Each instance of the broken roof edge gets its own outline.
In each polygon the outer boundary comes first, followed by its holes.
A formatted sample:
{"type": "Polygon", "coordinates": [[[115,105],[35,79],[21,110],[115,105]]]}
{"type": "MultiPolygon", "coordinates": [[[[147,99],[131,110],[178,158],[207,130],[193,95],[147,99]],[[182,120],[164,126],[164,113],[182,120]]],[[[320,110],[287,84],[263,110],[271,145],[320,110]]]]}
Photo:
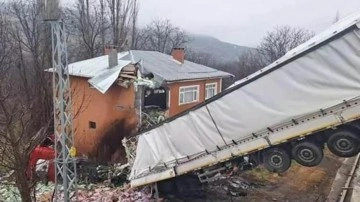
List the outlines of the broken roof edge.
{"type": "Polygon", "coordinates": [[[234,75],[228,72],[209,66],[202,64],[196,63],[189,60],[184,60],[184,62],[180,63],[171,56],[171,55],[154,50],[128,50],[129,54],[122,59],[126,59],[141,63],[142,69],[152,73],[156,74],[164,80],[169,81],[191,79],[206,78],[210,76],[205,74],[211,74],[215,77],[234,77],[234,75]],[[163,70],[169,68],[177,69],[178,68],[183,68],[184,66],[185,70],[176,71],[170,76],[169,71],[163,74],[163,70]],[[146,62],[145,67],[142,63],[143,61],[146,62]],[[160,61],[160,63],[156,63],[156,59],[160,61]],[[150,57],[154,60],[149,60],[150,57]],[[196,74],[201,74],[197,77],[196,74]]]}
{"type": "MultiPolygon", "coordinates": [[[[69,72],[69,76],[72,76],[86,78],[91,78],[91,76],[80,74],[75,74],[77,75],[73,74],[70,74],[69,72]]],[[[53,71],[54,73],[53,68],[47,68],[49,69],[44,69],[45,72],[53,73],[53,71]]]]}
{"type": "Polygon", "coordinates": [[[89,83],[93,86],[99,91],[103,94],[105,94],[110,87],[112,86],[119,76],[121,72],[122,69],[126,66],[133,63],[130,62],[132,61],[123,60],[118,61],[120,62],[117,66],[104,70],[98,75],[93,77],[88,80],[89,83]]]}

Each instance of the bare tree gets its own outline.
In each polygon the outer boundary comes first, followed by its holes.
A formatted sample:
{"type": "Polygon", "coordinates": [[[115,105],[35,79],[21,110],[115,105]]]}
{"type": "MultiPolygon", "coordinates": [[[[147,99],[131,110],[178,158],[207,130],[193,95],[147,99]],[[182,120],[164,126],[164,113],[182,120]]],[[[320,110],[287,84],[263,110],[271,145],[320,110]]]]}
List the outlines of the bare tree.
{"type": "Polygon", "coordinates": [[[71,61],[92,58],[102,54],[105,45],[115,45],[118,49],[120,51],[127,49],[134,45],[134,40],[136,33],[136,25],[139,8],[139,4],[137,0],[77,0],[75,4],[75,8],[70,8],[66,10],[65,15],[68,28],[70,45],[69,48],[71,61]]]}
{"type": "Polygon", "coordinates": [[[137,33],[135,45],[135,49],[142,50],[148,50],[157,51],[169,54],[174,47],[178,47],[183,46],[189,41],[189,38],[185,31],[178,27],[173,25],[169,20],[153,20],[148,26],[137,33]]]}
{"type": "Polygon", "coordinates": [[[105,37],[107,26],[107,22],[106,18],[105,7],[104,0],[99,0],[100,6],[100,13],[101,29],[101,45],[103,49],[105,46],[105,37]]]}
{"type": "MultiPolygon", "coordinates": [[[[224,65],[218,65],[217,68],[231,73],[235,75],[234,81],[244,78],[278,59],[284,55],[289,51],[294,48],[311,38],[314,34],[308,30],[297,28],[293,28],[289,26],[285,26],[281,27],[277,27],[272,31],[267,33],[260,43],[256,49],[247,52],[243,54],[239,57],[237,61],[228,63],[224,65]]],[[[223,86],[225,87],[231,84],[233,81],[225,81],[223,86]]]]}
{"type": "Polygon", "coordinates": [[[284,26],[280,27],[276,27],[273,31],[267,33],[265,37],[262,40],[260,44],[257,48],[262,60],[264,61],[264,65],[270,64],[284,55],[290,50],[294,48],[303,43],[312,37],[314,33],[304,29],[299,28],[295,28],[288,26],[284,26]]]}
{"type": "Polygon", "coordinates": [[[36,14],[36,11],[28,10],[27,16],[21,12],[34,4],[16,4],[11,4],[9,8],[15,16],[12,16],[7,13],[0,13],[0,168],[10,171],[14,171],[13,178],[23,201],[31,201],[31,194],[36,180],[28,178],[26,171],[27,171],[30,153],[38,144],[44,140],[46,133],[51,121],[51,114],[44,104],[44,100],[47,95],[42,89],[33,89],[39,87],[44,80],[34,64],[43,64],[43,61],[35,56],[41,57],[42,54],[37,43],[41,37],[37,36],[36,21],[34,21],[30,24],[28,20],[36,14]],[[28,26],[26,32],[23,32],[22,27],[28,26]],[[20,26],[15,23],[18,22],[20,26]]]}
{"type": "Polygon", "coordinates": [[[237,66],[238,67],[231,70],[231,68],[227,70],[234,74],[237,79],[241,79],[244,78],[250,74],[251,74],[260,69],[263,67],[262,61],[258,58],[260,57],[257,53],[256,51],[248,51],[246,52],[240,56],[239,55],[238,61],[233,64],[237,66]]]}
{"type": "Polygon", "coordinates": [[[105,43],[106,31],[109,27],[107,22],[104,9],[104,2],[100,0],[100,8],[95,0],[78,0],[75,4],[75,9],[66,9],[66,14],[69,33],[71,37],[69,40],[76,42],[72,48],[73,49],[77,49],[71,52],[77,55],[76,58],[79,59],[87,59],[92,58],[100,54],[103,47],[105,43]]]}
{"type": "Polygon", "coordinates": [[[51,88],[49,88],[51,80],[48,76],[49,76],[44,70],[50,66],[51,50],[50,35],[49,28],[42,19],[42,11],[43,5],[36,0],[22,1],[24,0],[14,0],[9,4],[7,16],[8,14],[13,21],[13,29],[10,29],[12,35],[16,43],[16,49],[19,50],[12,53],[17,57],[18,67],[23,67],[19,73],[24,78],[23,88],[32,87],[26,91],[23,92],[27,95],[25,99],[29,101],[35,98],[33,96],[41,95],[41,101],[37,103],[37,107],[41,107],[45,109],[48,115],[52,113],[52,96],[51,88]]]}
{"type": "Polygon", "coordinates": [[[110,24],[110,28],[112,32],[112,45],[116,45],[119,51],[124,50],[130,46],[129,41],[129,36],[132,30],[131,26],[136,22],[138,5],[136,0],[107,0],[107,5],[109,10],[110,24]]]}
{"type": "Polygon", "coordinates": [[[136,39],[137,27],[137,20],[139,9],[139,5],[137,0],[134,0],[134,5],[132,11],[132,27],[131,44],[131,49],[134,49],[135,47],[136,40],[134,39],[136,39]]]}
{"type": "Polygon", "coordinates": [[[189,48],[187,48],[185,52],[185,59],[190,61],[196,63],[211,67],[217,67],[221,65],[219,63],[214,56],[208,53],[197,51],[195,51],[189,48]]]}

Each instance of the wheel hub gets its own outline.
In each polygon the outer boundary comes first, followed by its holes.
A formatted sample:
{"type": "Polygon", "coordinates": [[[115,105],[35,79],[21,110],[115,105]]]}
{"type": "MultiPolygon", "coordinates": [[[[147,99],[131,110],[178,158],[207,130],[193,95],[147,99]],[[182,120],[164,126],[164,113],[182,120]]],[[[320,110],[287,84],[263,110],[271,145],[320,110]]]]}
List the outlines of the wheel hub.
{"type": "Polygon", "coordinates": [[[344,151],[348,151],[352,149],[352,145],[353,146],[351,141],[347,139],[340,139],[336,141],[336,146],[339,150],[344,151]]]}
{"type": "Polygon", "coordinates": [[[277,155],[273,155],[271,158],[271,163],[275,166],[280,166],[282,164],[282,160],[281,156],[277,155]]]}
{"type": "Polygon", "coordinates": [[[315,157],[313,151],[309,150],[311,149],[305,148],[303,150],[302,148],[299,152],[299,156],[303,161],[307,161],[308,162],[314,160],[315,157]]]}

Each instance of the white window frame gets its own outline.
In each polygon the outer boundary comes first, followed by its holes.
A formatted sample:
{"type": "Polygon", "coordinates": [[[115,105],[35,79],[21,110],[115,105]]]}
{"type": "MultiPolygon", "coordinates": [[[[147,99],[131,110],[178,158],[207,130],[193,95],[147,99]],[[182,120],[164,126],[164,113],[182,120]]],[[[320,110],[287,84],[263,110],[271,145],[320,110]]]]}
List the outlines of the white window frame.
{"type": "Polygon", "coordinates": [[[200,86],[198,85],[190,85],[188,86],[183,86],[179,87],[179,105],[183,105],[193,103],[195,103],[199,101],[200,91],[200,86]],[[180,91],[183,89],[189,88],[193,88],[196,87],[196,99],[190,102],[181,102],[181,98],[180,100],[182,92],[180,91]]]}
{"type": "Polygon", "coordinates": [[[218,95],[218,86],[217,82],[213,82],[215,83],[206,83],[205,88],[205,100],[210,98],[216,95],[217,93],[218,95]],[[207,87],[210,86],[211,84],[212,86],[215,85],[214,93],[215,94],[210,97],[208,97],[207,91],[207,87]]]}
{"type": "Polygon", "coordinates": [[[221,77],[220,82],[219,93],[222,92],[222,85],[223,79],[221,77]]]}
{"type": "Polygon", "coordinates": [[[171,90],[168,90],[168,95],[167,100],[168,98],[167,102],[168,100],[168,109],[170,109],[171,105],[171,90]]]}

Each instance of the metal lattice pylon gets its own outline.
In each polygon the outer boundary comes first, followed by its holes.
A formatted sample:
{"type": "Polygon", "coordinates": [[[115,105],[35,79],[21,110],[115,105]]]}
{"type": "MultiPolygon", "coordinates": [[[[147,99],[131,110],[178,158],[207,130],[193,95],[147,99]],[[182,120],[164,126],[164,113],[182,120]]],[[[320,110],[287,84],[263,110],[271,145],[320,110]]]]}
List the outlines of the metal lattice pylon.
{"type": "Polygon", "coordinates": [[[65,30],[63,23],[60,21],[51,21],[52,47],[53,78],[53,89],[54,113],[55,150],[56,155],[55,164],[55,172],[56,170],[54,201],[63,201],[67,202],[71,200],[77,201],[77,183],[76,160],[73,156],[74,151],[73,146],[73,132],[71,103],[71,90],[69,77],[67,52],[65,30]]]}

